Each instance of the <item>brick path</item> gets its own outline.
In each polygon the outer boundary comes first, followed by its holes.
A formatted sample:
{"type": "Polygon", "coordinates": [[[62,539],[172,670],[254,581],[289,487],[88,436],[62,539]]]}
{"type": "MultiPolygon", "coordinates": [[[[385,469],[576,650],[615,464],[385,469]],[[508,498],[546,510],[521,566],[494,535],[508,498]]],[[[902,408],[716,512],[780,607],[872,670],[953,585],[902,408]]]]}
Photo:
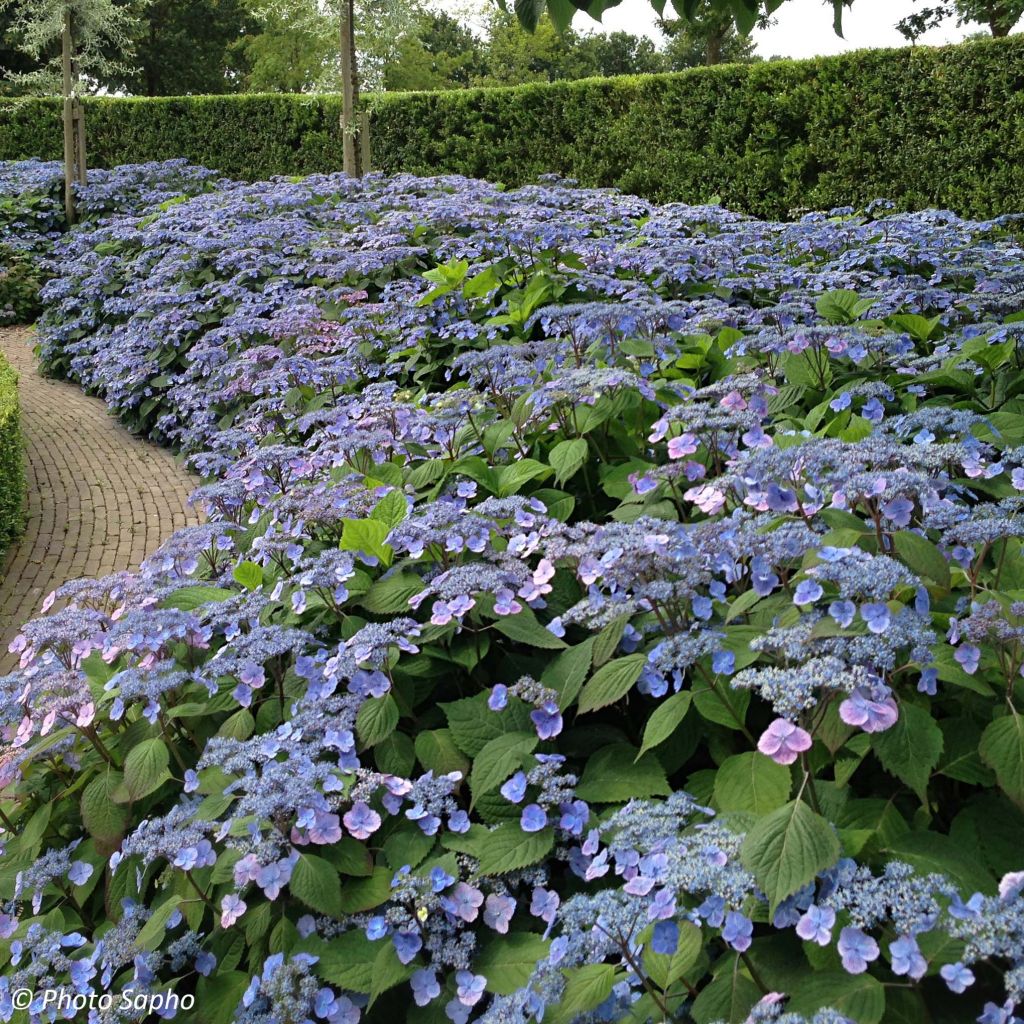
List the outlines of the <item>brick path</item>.
{"type": "Polygon", "coordinates": [[[175,530],[198,520],[185,501],[196,483],[168,452],[132,435],[108,413],[103,402],[86,396],[73,384],[41,378],[36,371],[30,330],[22,328],[0,328],[0,349],[20,375],[19,390],[27,460],[27,520],[25,534],[7,554],[0,577],[0,671],[8,671],[16,662],[6,648],[20,625],[35,616],[48,593],[63,582],[80,577],[96,577],[135,567],[175,530]]]}

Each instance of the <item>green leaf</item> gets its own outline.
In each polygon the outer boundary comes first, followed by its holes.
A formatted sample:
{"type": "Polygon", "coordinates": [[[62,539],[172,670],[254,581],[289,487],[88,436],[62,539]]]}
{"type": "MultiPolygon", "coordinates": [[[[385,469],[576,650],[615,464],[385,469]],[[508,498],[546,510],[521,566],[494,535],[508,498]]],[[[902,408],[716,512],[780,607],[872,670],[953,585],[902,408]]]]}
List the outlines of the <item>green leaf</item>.
{"type": "Polygon", "coordinates": [[[820,296],[816,302],[816,309],[820,316],[832,323],[841,325],[850,323],[858,317],[871,306],[871,300],[861,300],[857,292],[847,289],[836,289],[827,292],[820,296]]]}
{"type": "Polygon", "coordinates": [[[392,576],[387,576],[374,582],[366,593],[359,599],[359,603],[367,610],[375,614],[409,614],[410,606],[409,601],[424,589],[424,581],[414,574],[406,573],[399,573],[392,576]]]}
{"type": "Polygon", "coordinates": [[[884,846],[889,858],[905,861],[922,873],[945,874],[957,884],[964,893],[989,892],[995,889],[993,877],[987,871],[981,858],[970,851],[962,849],[960,845],[948,836],[931,831],[906,832],[884,846]]]}
{"type": "Polygon", "coordinates": [[[401,490],[395,489],[390,491],[379,501],[370,514],[370,518],[385,525],[389,531],[404,521],[408,513],[408,506],[405,496],[401,490]]]}
{"type": "Polygon", "coordinates": [[[762,993],[755,983],[739,970],[737,965],[721,972],[709,985],[702,989],[692,1005],[691,1014],[694,1024],[709,1024],[720,1021],[730,1024],[742,1024],[746,1021],[752,1007],[760,998],[762,993]]]}
{"type": "Polygon", "coordinates": [[[453,771],[459,771],[464,775],[469,771],[469,761],[456,744],[451,731],[447,729],[426,730],[417,734],[414,747],[416,757],[425,768],[437,774],[446,774],[453,771]]]}
{"type": "Polygon", "coordinates": [[[727,759],[720,766],[715,778],[714,797],[718,808],[723,811],[740,811],[763,815],[783,806],[788,799],[791,787],[791,775],[788,768],[779,764],[757,751],[739,753],[727,759]]]}
{"type": "Polygon", "coordinates": [[[114,802],[113,794],[124,781],[121,773],[108,769],[100,772],[83,790],[81,801],[81,810],[82,820],[85,827],[98,843],[103,845],[116,844],[124,835],[130,818],[128,810],[114,802]]]}
{"type": "Polygon", "coordinates": [[[517,493],[523,484],[533,479],[544,478],[551,474],[551,469],[538,461],[529,458],[525,458],[503,466],[497,470],[497,493],[499,497],[507,497],[517,493]]]}
{"type": "Polygon", "coordinates": [[[572,1021],[594,1009],[608,998],[616,981],[617,969],[614,965],[599,963],[570,969],[564,972],[567,980],[562,996],[557,1005],[555,1021],[572,1021]]]}
{"type": "Polygon", "coordinates": [[[652,713],[645,726],[642,743],[638,757],[669,739],[685,718],[691,706],[692,696],[689,691],[681,691],[662,701],[652,713]]]}
{"type": "Polygon", "coordinates": [[[224,971],[218,969],[209,977],[199,977],[197,982],[195,1011],[199,1024],[220,1024],[233,1019],[234,1014],[250,981],[250,975],[236,970],[224,971]]]}
{"type": "Polygon", "coordinates": [[[697,963],[703,947],[703,936],[700,928],[686,920],[678,922],[679,938],[676,950],[672,955],[655,953],[648,943],[644,955],[644,965],[651,978],[659,988],[665,990],[681,978],[685,978],[697,963]]]}
{"type": "Polygon", "coordinates": [[[839,841],[832,826],[823,818],[811,810],[800,798],[758,820],[747,833],[740,850],[740,859],[744,866],[753,873],[759,885],[769,900],[772,914],[782,900],[791,895],[814,878],[817,873],[833,865],[840,854],[839,841]]]}
{"type": "Polygon", "coordinates": [[[118,788],[118,796],[126,796],[121,802],[138,800],[152,793],[171,777],[168,770],[169,752],[162,740],[155,738],[144,740],[131,749],[125,760],[123,786],[118,788]]]}
{"type": "Polygon", "coordinates": [[[750,701],[750,691],[733,689],[725,682],[720,682],[714,687],[701,684],[693,689],[693,702],[701,716],[709,721],[733,730],[742,728],[750,701]]]}
{"type": "Polygon", "coordinates": [[[139,949],[145,951],[153,951],[159,947],[163,940],[167,923],[180,904],[184,901],[184,897],[177,895],[172,895],[155,909],[153,913],[143,926],[135,940],[135,946],[139,949]]]}
{"type": "Polygon", "coordinates": [[[499,715],[488,708],[486,693],[440,705],[447,717],[452,736],[459,749],[471,757],[475,757],[489,740],[508,732],[528,732],[533,728],[529,715],[529,708],[522,701],[510,700],[505,710],[499,715]]]}
{"type": "Polygon", "coordinates": [[[371,519],[344,519],[342,537],[340,546],[342,550],[346,550],[377,558],[385,565],[390,565],[393,557],[393,549],[385,543],[391,528],[382,521],[371,519]]]}
{"type": "Polygon", "coordinates": [[[190,611],[209,603],[224,601],[233,596],[234,592],[224,588],[206,585],[184,587],[175,591],[160,603],[160,607],[190,611]]]}
{"type": "Polygon", "coordinates": [[[253,591],[262,585],[264,576],[262,567],[250,561],[243,561],[233,569],[232,575],[235,580],[247,590],[253,591]]]}
{"type": "Polygon", "coordinates": [[[552,849],[555,835],[550,827],[534,833],[524,833],[516,821],[502,824],[488,834],[481,844],[479,854],[479,872],[486,875],[500,874],[524,868],[541,861],[552,849]]]}
{"type": "Polygon", "coordinates": [[[566,710],[576,699],[590,669],[594,642],[594,638],[590,637],[582,643],[566,649],[556,656],[546,667],[541,677],[542,684],[559,692],[558,704],[561,710],[566,710]]]}
{"type": "Polygon", "coordinates": [[[867,974],[854,976],[840,970],[808,972],[803,980],[795,989],[787,1006],[787,1012],[799,1013],[810,1019],[819,1009],[830,1008],[859,1024],[880,1024],[885,1011],[885,989],[879,981],[867,974]]]}
{"type": "Polygon", "coordinates": [[[547,459],[555,472],[556,483],[561,484],[573,477],[586,462],[588,455],[589,447],[587,441],[581,438],[561,441],[552,448],[547,459]]]}
{"type": "Polygon", "coordinates": [[[898,557],[914,572],[947,589],[950,585],[950,572],[948,563],[937,547],[929,540],[911,531],[902,531],[893,535],[893,540],[898,557]]]}
{"type": "Polygon", "coordinates": [[[340,879],[337,870],[327,861],[321,857],[302,853],[294,866],[289,884],[290,892],[312,910],[338,918],[342,916],[340,879]]]}
{"type": "Polygon", "coordinates": [[[623,635],[631,616],[627,614],[615,618],[604,627],[594,640],[593,649],[593,666],[596,670],[606,663],[613,655],[623,635]]]}
{"type": "Polygon", "coordinates": [[[483,947],[475,961],[475,971],[484,975],[487,980],[487,991],[500,995],[509,995],[525,985],[531,976],[538,961],[547,956],[549,945],[548,941],[531,932],[513,932],[503,936],[495,936],[483,947]]]}
{"type": "Polygon", "coordinates": [[[365,994],[382,991],[404,980],[407,974],[397,957],[392,942],[371,942],[359,928],[342,933],[328,941],[313,937],[302,941],[292,952],[309,952],[319,958],[313,969],[317,975],[341,988],[365,994]]]}
{"type": "Polygon", "coordinates": [[[632,688],[639,678],[647,662],[646,656],[642,654],[634,654],[607,663],[597,670],[581,691],[578,702],[578,709],[580,714],[602,708],[619,700],[632,688]]]}
{"type": "Polygon", "coordinates": [[[386,738],[393,732],[399,721],[399,709],[392,695],[389,693],[379,698],[367,698],[360,706],[356,716],[356,730],[361,744],[365,747],[372,747],[386,738]]]}
{"type": "Polygon", "coordinates": [[[927,710],[903,701],[897,722],[888,730],[872,734],[872,749],[884,768],[911,788],[924,803],[926,799],[927,786],[932,771],[938,763],[943,749],[943,734],[927,710]]]}
{"type": "Polygon", "coordinates": [[[1014,711],[1010,715],[999,718],[989,724],[982,735],[979,750],[982,759],[995,773],[1000,787],[1012,801],[1024,808],[1024,719],[1014,711]]]}
{"type": "Polygon", "coordinates": [[[387,901],[391,892],[390,883],[394,873],[384,868],[375,868],[369,877],[347,879],[342,889],[340,906],[342,915],[352,915],[373,909],[387,901]]]}
{"type": "Polygon", "coordinates": [[[522,733],[516,732],[503,734],[489,741],[474,759],[470,782],[472,793],[472,805],[482,796],[496,789],[510,776],[522,767],[525,759],[537,746],[538,740],[536,733],[522,733]]]}
{"type": "Polygon", "coordinates": [[[374,960],[370,994],[370,1001],[367,1008],[372,1007],[378,996],[406,981],[411,976],[415,969],[414,965],[402,965],[394,951],[392,944],[387,942],[380,945],[376,956],[374,960]]]}
{"type": "Polygon", "coordinates": [[[537,619],[531,609],[525,607],[516,614],[497,618],[492,627],[514,641],[536,648],[552,650],[560,650],[566,648],[565,642],[546,629],[537,619]]]}
{"type": "Polygon", "coordinates": [[[579,798],[589,802],[600,803],[626,802],[630,799],[669,795],[671,791],[666,778],[664,769],[655,755],[648,753],[638,757],[638,750],[629,744],[617,743],[601,748],[589,758],[577,789],[579,798]]]}

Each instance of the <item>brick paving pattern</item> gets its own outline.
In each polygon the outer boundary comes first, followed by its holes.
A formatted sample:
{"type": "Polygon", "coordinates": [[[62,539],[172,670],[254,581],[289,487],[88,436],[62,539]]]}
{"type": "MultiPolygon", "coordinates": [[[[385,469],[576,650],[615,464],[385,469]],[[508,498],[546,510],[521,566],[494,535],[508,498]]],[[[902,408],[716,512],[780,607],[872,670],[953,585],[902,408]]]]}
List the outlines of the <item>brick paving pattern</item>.
{"type": "Polygon", "coordinates": [[[32,352],[32,333],[24,328],[0,328],[0,349],[18,373],[22,423],[26,451],[27,517],[25,533],[7,554],[0,576],[0,671],[8,671],[17,664],[6,648],[22,623],[39,614],[41,602],[57,586],[73,578],[102,576],[135,567],[176,529],[199,521],[186,500],[198,482],[179,465],[170,453],[136,437],[113,418],[100,400],[86,396],[73,384],[39,377],[32,352]]]}

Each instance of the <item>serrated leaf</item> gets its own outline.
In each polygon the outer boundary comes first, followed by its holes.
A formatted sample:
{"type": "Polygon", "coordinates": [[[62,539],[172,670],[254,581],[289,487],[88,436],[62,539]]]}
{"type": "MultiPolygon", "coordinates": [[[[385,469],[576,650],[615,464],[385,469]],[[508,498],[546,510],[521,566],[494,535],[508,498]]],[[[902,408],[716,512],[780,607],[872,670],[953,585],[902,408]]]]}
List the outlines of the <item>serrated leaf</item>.
{"type": "Polygon", "coordinates": [[[152,951],[158,948],[163,941],[167,923],[180,904],[184,901],[184,897],[177,895],[172,895],[154,911],[137,935],[134,943],[137,948],[144,951],[152,951]]]}
{"type": "Polygon", "coordinates": [[[582,689],[578,701],[578,709],[581,714],[607,706],[621,699],[637,682],[647,662],[646,655],[634,654],[609,662],[598,669],[582,689]]]}
{"type": "Polygon", "coordinates": [[[839,841],[831,825],[798,798],[757,821],[747,833],[740,850],[740,859],[744,866],[753,873],[760,887],[768,898],[772,914],[782,900],[799,890],[819,873],[835,863],[840,853],[839,841]]]}
{"type": "Polygon", "coordinates": [[[619,644],[629,621],[630,616],[626,614],[618,617],[604,627],[594,640],[592,652],[593,668],[598,669],[611,658],[619,644]]]}
{"type": "Polygon", "coordinates": [[[598,963],[570,969],[564,972],[566,976],[566,984],[556,1010],[556,1022],[573,1021],[595,1009],[608,998],[616,981],[617,969],[614,965],[598,963]]]}
{"type": "Polygon", "coordinates": [[[687,691],[681,691],[662,701],[650,716],[645,727],[639,757],[669,739],[685,718],[691,706],[692,694],[687,691]]]}
{"type": "Polygon", "coordinates": [[[948,590],[951,582],[949,564],[936,545],[924,537],[911,531],[899,531],[892,536],[897,555],[913,572],[928,579],[948,590]]]}
{"type": "Polygon", "coordinates": [[[594,639],[592,636],[582,643],[564,650],[553,659],[544,670],[541,679],[544,685],[557,691],[559,708],[564,711],[575,701],[590,669],[594,639]]]}
{"type": "Polygon", "coordinates": [[[480,873],[485,875],[505,873],[527,867],[544,859],[551,850],[554,843],[554,833],[550,827],[534,833],[524,833],[517,822],[507,822],[490,831],[479,847],[480,873]]]}
{"type": "Polygon", "coordinates": [[[538,739],[536,734],[514,732],[501,735],[489,741],[474,759],[470,780],[473,805],[482,796],[496,789],[508,778],[523,766],[524,759],[537,747],[538,739]]]}
{"type": "Polygon", "coordinates": [[[764,815],[784,805],[788,799],[791,787],[791,776],[788,768],[779,764],[757,751],[739,753],[725,760],[719,768],[715,778],[714,795],[717,806],[722,811],[738,811],[764,815]]]}
{"type": "Polygon", "coordinates": [[[127,809],[114,802],[113,793],[122,784],[123,778],[121,773],[111,770],[103,770],[83,790],[81,801],[82,820],[85,827],[98,843],[104,845],[115,844],[123,837],[130,818],[127,809]]]}
{"type": "Polygon", "coordinates": [[[410,573],[399,573],[376,581],[358,601],[365,609],[375,614],[409,614],[410,600],[424,590],[424,582],[417,576],[410,573]]]}
{"type": "Polygon", "coordinates": [[[509,995],[526,984],[535,970],[537,962],[548,955],[549,942],[537,934],[529,932],[513,932],[503,936],[496,936],[484,945],[475,961],[474,968],[476,972],[484,975],[487,980],[486,990],[499,995],[509,995]]]}
{"type": "Polygon", "coordinates": [[[337,918],[342,916],[340,879],[336,869],[327,861],[315,855],[302,853],[295,863],[289,883],[291,893],[311,909],[337,918]]]}
{"type": "Polygon", "coordinates": [[[499,618],[494,622],[493,627],[504,635],[513,640],[531,647],[550,650],[560,650],[566,648],[566,643],[543,626],[529,608],[525,607],[519,613],[499,618]]]}
{"type": "Polygon", "coordinates": [[[854,976],[840,970],[809,972],[792,993],[786,1011],[801,1014],[810,1019],[819,1009],[830,1008],[859,1024],[879,1024],[885,1012],[886,1001],[884,988],[879,981],[867,974],[854,976]]]}
{"type": "Polygon", "coordinates": [[[644,964],[651,978],[659,988],[665,990],[678,980],[687,976],[699,959],[703,946],[702,930],[688,920],[677,922],[679,933],[677,948],[672,955],[653,952],[648,943],[644,953],[644,964]]]}
{"type": "Polygon", "coordinates": [[[479,695],[440,705],[447,716],[450,732],[459,749],[471,757],[475,757],[489,740],[508,732],[527,732],[533,729],[528,706],[519,700],[510,700],[507,707],[500,713],[491,711],[487,704],[487,694],[479,695]]]}
{"type": "Polygon", "coordinates": [[[171,608],[188,611],[197,609],[209,603],[221,602],[233,596],[235,592],[224,588],[207,585],[185,587],[177,590],[159,603],[161,608],[171,608]]]}
{"type": "Polygon", "coordinates": [[[408,506],[405,496],[401,490],[395,489],[390,491],[379,501],[369,515],[372,520],[382,523],[390,530],[404,521],[408,513],[408,506]]]}
{"type": "Polygon", "coordinates": [[[648,753],[638,757],[638,750],[629,744],[618,743],[601,748],[589,758],[577,789],[578,798],[595,803],[608,803],[625,802],[632,798],[666,796],[671,792],[662,765],[654,754],[648,753]]]}
{"type": "Polygon", "coordinates": [[[729,1024],[742,1024],[746,1021],[752,1007],[760,998],[762,993],[755,983],[734,967],[723,971],[709,984],[702,989],[693,1003],[691,1014],[694,1024],[709,1024],[720,1021],[729,1024]]]}
{"type": "Polygon", "coordinates": [[[121,802],[138,800],[150,794],[160,787],[171,776],[168,770],[169,752],[162,740],[154,738],[141,741],[128,754],[124,764],[123,787],[119,787],[119,796],[123,793],[127,798],[121,802]]]}
{"type": "Polygon", "coordinates": [[[943,747],[943,738],[941,730],[928,712],[919,706],[903,702],[897,722],[890,729],[872,735],[872,748],[883,767],[911,788],[924,803],[927,786],[932,771],[938,763],[943,747]]]}
{"type": "Polygon", "coordinates": [[[459,771],[464,775],[469,771],[469,761],[456,744],[451,731],[447,729],[421,731],[416,737],[414,747],[416,757],[424,767],[438,775],[459,771]]]}
{"type": "Polygon", "coordinates": [[[385,542],[391,528],[383,522],[372,519],[344,519],[340,549],[358,553],[377,559],[385,565],[390,565],[393,557],[393,549],[385,542]]]}
{"type": "Polygon", "coordinates": [[[995,773],[999,786],[1008,797],[1020,807],[1024,807],[1024,717],[1014,712],[1007,716],[997,719],[989,724],[982,735],[979,750],[982,759],[995,773]]]}
{"type": "Polygon", "coordinates": [[[378,698],[367,698],[360,706],[356,716],[356,730],[360,743],[365,747],[371,747],[388,737],[395,729],[400,718],[398,707],[391,694],[388,693],[378,698]]]}
{"type": "Polygon", "coordinates": [[[232,575],[235,580],[247,590],[253,591],[262,584],[264,576],[262,567],[250,561],[243,561],[233,569],[232,575]]]}
{"type": "Polygon", "coordinates": [[[548,460],[555,473],[556,483],[561,484],[570,479],[586,462],[588,455],[588,444],[586,440],[581,438],[561,441],[552,448],[548,456],[548,460]]]}

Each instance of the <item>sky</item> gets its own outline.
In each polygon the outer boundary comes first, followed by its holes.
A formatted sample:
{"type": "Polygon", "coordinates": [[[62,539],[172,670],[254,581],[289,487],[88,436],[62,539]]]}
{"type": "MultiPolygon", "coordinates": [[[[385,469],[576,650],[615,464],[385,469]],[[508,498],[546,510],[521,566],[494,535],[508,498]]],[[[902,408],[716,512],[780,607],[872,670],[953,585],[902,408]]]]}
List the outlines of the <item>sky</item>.
{"type": "MultiPolygon", "coordinates": [[[[763,57],[778,56],[797,58],[840,53],[855,49],[903,46],[908,43],[893,26],[902,18],[928,4],[911,0],[854,0],[852,6],[845,9],[843,18],[844,38],[836,37],[832,27],[832,7],[817,0],[786,0],[774,15],[776,24],[765,30],[755,29],[753,34],[758,46],[758,54],[763,57]]],[[[618,6],[606,12],[601,27],[585,15],[577,16],[573,27],[581,30],[603,28],[608,31],[621,30],[658,37],[653,10],[648,0],[623,0],[618,6]]],[[[954,18],[946,24],[924,35],[919,42],[936,45],[958,41],[982,27],[978,24],[957,29],[954,18]]]]}

